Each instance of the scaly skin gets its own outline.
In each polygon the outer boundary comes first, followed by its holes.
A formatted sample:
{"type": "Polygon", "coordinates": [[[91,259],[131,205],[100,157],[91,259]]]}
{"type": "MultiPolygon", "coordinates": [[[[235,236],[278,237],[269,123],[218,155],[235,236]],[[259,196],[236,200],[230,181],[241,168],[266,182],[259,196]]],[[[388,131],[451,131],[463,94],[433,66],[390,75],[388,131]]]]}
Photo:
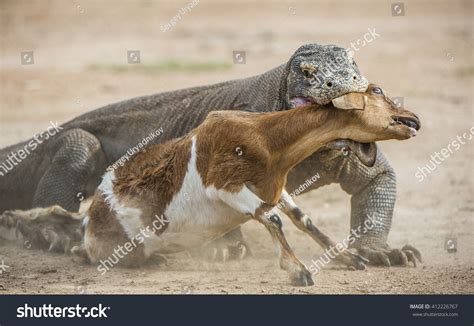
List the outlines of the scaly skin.
{"type": "MultiPolygon", "coordinates": [[[[335,98],[350,92],[364,92],[368,82],[342,48],[315,44],[308,44],[297,50],[287,63],[260,75],[213,85],[173,91],[135,98],[106,106],[82,115],[63,125],[63,131],[43,143],[11,171],[0,177],[0,211],[57,205],[73,212],[78,211],[81,199],[92,195],[107,167],[156,129],[163,127],[163,134],[154,139],[154,143],[163,142],[183,135],[201,123],[209,112],[215,109],[243,110],[261,112],[287,109],[298,104],[295,98],[306,98],[319,104],[326,104],[335,98]]],[[[395,198],[395,176],[391,167],[380,153],[374,168],[368,168],[352,156],[344,157],[339,151],[329,150],[316,153],[294,169],[288,179],[290,193],[292,186],[301,184],[318,171],[323,178],[312,189],[328,183],[337,182],[352,196],[351,227],[360,224],[367,218],[367,213],[373,213],[376,220],[381,222],[379,227],[361,236],[354,246],[371,261],[395,264],[407,261],[391,253],[386,243],[390,228],[395,198]]],[[[0,162],[5,162],[8,154],[26,146],[29,141],[0,150],[0,162]]],[[[236,229],[229,237],[235,240],[236,229]]]]}

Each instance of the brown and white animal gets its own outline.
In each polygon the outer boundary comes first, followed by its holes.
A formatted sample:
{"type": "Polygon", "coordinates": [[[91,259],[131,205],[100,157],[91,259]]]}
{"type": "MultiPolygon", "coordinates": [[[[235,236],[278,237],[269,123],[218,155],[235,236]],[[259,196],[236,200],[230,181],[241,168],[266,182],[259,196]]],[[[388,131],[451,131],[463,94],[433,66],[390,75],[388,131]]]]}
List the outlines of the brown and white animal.
{"type": "MultiPolygon", "coordinates": [[[[304,231],[325,248],[335,244],[315,227],[308,216],[302,213],[285,190],[286,178],[292,168],[323,146],[337,139],[348,139],[364,143],[390,139],[407,139],[415,135],[420,125],[416,115],[397,106],[382,94],[378,86],[370,85],[365,93],[351,93],[323,106],[308,106],[285,111],[268,113],[254,113],[235,111],[215,111],[209,114],[203,123],[183,137],[162,144],[150,146],[134,156],[125,165],[105,174],[86,217],[83,246],[73,248],[73,253],[85,255],[94,264],[108,259],[121,248],[120,265],[137,266],[154,253],[166,254],[196,248],[220,236],[251,219],[257,220],[267,228],[279,248],[280,266],[288,271],[292,285],[312,285],[313,281],[306,267],[294,254],[283,234],[281,221],[276,213],[268,213],[281,199],[285,205],[283,210],[300,229],[304,231]]],[[[342,260],[361,259],[347,249],[341,256],[342,260]]]]}

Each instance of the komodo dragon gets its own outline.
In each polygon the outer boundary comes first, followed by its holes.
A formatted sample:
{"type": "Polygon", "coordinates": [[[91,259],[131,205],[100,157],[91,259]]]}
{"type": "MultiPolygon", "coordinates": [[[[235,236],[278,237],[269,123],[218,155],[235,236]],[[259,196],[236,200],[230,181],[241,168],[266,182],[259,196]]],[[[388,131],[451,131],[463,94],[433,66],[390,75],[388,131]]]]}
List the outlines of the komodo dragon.
{"type": "MultiPolygon", "coordinates": [[[[0,212],[16,209],[27,209],[57,205],[71,212],[79,211],[80,199],[91,196],[100,182],[100,176],[117,160],[149,134],[161,127],[164,132],[149,143],[158,143],[181,136],[201,123],[210,111],[223,108],[252,111],[275,111],[314,103],[327,104],[333,99],[350,92],[364,92],[369,82],[359,71],[355,62],[343,48],[332,45],[307,44],[299,48],[286,63],[260,75],[247,78],[135,98],[112,104],[84,114],[62,125],[63,131],[42,143],[11,171],[3,171],[0,166],[0,212]]],[[[287,189],[290,193],[318,172],[320,177],[317,181],[306,188],[305,192],[332,183],[339,183],[343,190],[351,195],[351,228],[355,229],[370,217],[376,221],[376,226],[358,238],[353,247],[374,265],[407,265],[414,251],[419,258],[419,252],[410,245],[400,249],[390,249],[386,241],[390,229],[396,194],[395,172],[379,149],[371,162],[374,144],[342,143],[352,148],[352,153],[328,148],[317,152],[297,166],[289,175],[287,189]]],[[[4,148],[0,152],[0,162],[6,162],[8,155],[25,147],[31,140],[4,148]]],[[[32,245],[44,246],[47,235],[30,236],[32,245]]],[[[228,240],[241,239],[240,229],[236,229],[227,236],[228,240]]],[[[3,219],[3,225],[11,225],[11,219],[3,219]]],[[[24,225],[20,230],[25,237],[27,229],[24,225]]]]}

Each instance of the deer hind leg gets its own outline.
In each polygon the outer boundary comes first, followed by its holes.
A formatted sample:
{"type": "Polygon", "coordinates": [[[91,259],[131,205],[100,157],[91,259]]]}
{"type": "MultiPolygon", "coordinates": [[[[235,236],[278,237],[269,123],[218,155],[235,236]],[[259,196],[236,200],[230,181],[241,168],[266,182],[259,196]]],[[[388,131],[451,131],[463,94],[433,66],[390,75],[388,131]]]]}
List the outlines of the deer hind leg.
{"type": "Polygon", "coordinates": [[[68,211],[59,206],[55,205],[44,208],[38,208],[27,210],[15,210],[3,212],[0,216],[0,226],[16,230],[17,236],[21,235],[25,247],[29,249],[44,249],[53,252],[68,253],[73,245],[81,241],[82,237],[81,224],[82,224],[83,214],[68,211]]]}
{"type": "Polygon", "coordinates": [[[289,274],[291,284],[295,286],[308,286],[314,284],[310,274],[306,267],[296,256],[287,241],[282,230],[282,225],[280,217],[276,214],[272,213],[265,213],[272,208],[246,187],[244,185],[240,192],[236,193],[232,193],[224,191],[218,191],[219,198],[238,211],[244,214],[248,214],[265,226],[270,233],[274,242],[278,245],[278,249],[280,257],[280,265],[282,269],[286,270],[289,274]]]}
{"type": "MultiPolygon", "coordinates": [[[[299,207],[294,202],[290,195],[285,191],[281,195],[281,200],[283,203],[282,211],[287,215],[288,215],[296,227],[307,234],[325,250],[329,250],[332,248],[336,248],[336,243],[332,240],[315,226],[309,216],[303,213],[299,207]]],[[[363,270],[367,267],[365,265],[369,261],[360,255],[348,249],[345,249],[336,256],[335,260],[340,262],[352,269],[363,270]]]]}

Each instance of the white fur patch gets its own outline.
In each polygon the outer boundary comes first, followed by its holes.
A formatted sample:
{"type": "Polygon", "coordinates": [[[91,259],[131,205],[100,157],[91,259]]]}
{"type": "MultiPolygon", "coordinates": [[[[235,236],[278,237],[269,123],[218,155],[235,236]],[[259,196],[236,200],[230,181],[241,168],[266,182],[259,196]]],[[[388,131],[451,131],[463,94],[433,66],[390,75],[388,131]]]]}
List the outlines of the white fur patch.
{"type": "Polygon", "coordinates": [[[197,154],[196,135],[192,139],[191,153],[182,187],[172,200],[164,213],[169,222],[166,230],[158,236],[147,239],[145,243],[146,252],[158,251],[169,252],[196,248],[222,235],[251,218],[244,213],[252,213],[260,206],[261,202],[246,186],[238,193],[231,193],[211,187],[206,189],[197,168],[197,154]]]}
{"type": "MultiPolygon", "coordinates": [[[[226,233],[250,219],[247,214],[252,214],[259,208],[263,201],[244,185],[238,193],[231,193],[223,190],[219,190],[212,186],[206,189],[197,168],[197,140],[195,135],[192,139],[191,153],[186,172],[181,189],[176,193],[163,214],[167,221],[166,229],[161,233],[146,232],[144,242],[145,255],[149,256],[153,252],[169,253],[192,249],[196,248],[226,233]]],[[[114,171],[109,171],[104,176],[99,188],[109,208],[116,213],[117,218],[130,239],[134,238],[140,231],[144,230],[141,217],[141,209],[125,206],[114,193],[114,185],[115,175],[114,171]]]]}
{"type": "Polygon", "coordinates": [[[85,228],[86,228],[89,222],[89,216],[85,216],[82,222],[82,226],[85,228]]]}
{"type": "Polygon", "coordinates": [[[293,209],[298,207],[291,196],[291,194],[290,196],[286,190],[283,190],[282,195],[281,193],[281,197],[286,207],[287,205],[289,209],[293,209]]]}
{"type": "Polygon", "coordinates": [[[110,210],[115,212],[118,220],[129,238],[130,239],[134,238],[140,231],[144,227],[141,218],[141,210],[137,208],[129,207],[122,205],[117,197],[114,192],[115,171],[111,170],[104,174],[103,179],[101,183],[98,188],[101,192],[104,197],[105,203],[109,206],[110,210]]]}
{"type": "Polygon", "coordinates": [[[115,172],[113,170],[105,173],[102,178],[103,179],[101,183],[98,188],[104,197],[104,201],[108,204],[111,211],[114,210],[115,206],[117,205],[117,201],[114,192],[114,186],[113,184],[116,178],[115,176],[115,172]]]}

